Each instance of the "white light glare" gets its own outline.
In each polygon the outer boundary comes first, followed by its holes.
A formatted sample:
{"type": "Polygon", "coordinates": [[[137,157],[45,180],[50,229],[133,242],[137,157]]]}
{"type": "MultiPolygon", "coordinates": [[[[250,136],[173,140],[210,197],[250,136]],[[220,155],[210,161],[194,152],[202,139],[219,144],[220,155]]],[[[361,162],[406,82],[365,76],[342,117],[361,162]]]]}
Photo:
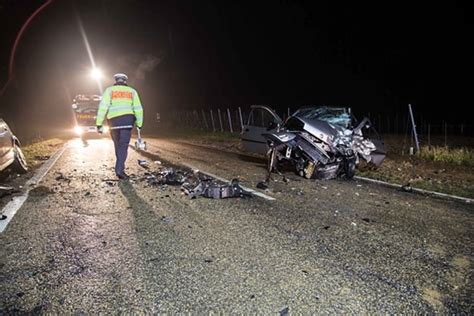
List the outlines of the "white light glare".
{"type": "Polygon", "coordinates": [[[94,68],[92,69],[90,74],[93,79],[98,80],[102,78],[102,71],[98,68],[94,68]]]}
{"type": "Polygon", "coordinates": [[[74,129],[74,133],[75,131],[76,135],[80,136],[81,134],[82,136],[83,130],[80,126],[75,126],[74,129]]]}

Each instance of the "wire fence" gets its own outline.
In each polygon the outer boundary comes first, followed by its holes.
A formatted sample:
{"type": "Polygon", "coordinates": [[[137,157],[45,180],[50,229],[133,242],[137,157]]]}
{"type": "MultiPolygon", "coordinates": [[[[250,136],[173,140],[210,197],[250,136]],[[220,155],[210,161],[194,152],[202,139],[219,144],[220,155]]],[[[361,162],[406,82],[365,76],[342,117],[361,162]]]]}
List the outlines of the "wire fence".
{"type": "MultiPolygon", "coordinates": [[[[207,109],[203,108],[192,110],[182,111],[172,111],[167,113],[161,117],[161,122],[166,122],[171,125],[177,127],[191,128],[214,132],[221,132],[240,133],[243,127],[247,122],[250,111],[250,107],[239,107],[235,108],[223,107],[219,108],[207,109]]],[[[445,137],[447,143],[450,136],[461,136],[474,137],[474,125],[470,124],[451,124],[448,122],[442,122],[432,123],[420,117],[415,117],[416,129],[421,138],[428,142],[433,138],[445,137]]],[[[410,135],[412,128],[408,114],[402,115],[397,115],[367,114],[377,132],[381,134],[410,135]]],[[[278,115],[284,120],[293,112],[289,107],[286,111],[279,111],[278,115]]]]}

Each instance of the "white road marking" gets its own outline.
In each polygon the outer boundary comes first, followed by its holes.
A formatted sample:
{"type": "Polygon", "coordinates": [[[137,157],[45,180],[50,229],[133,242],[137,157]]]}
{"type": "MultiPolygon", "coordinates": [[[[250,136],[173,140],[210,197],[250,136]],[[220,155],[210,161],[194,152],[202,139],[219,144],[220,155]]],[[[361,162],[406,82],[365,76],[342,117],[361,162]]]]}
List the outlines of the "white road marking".
{"type": "MultiPolygon", "coordinates": [[[[454,200],[461,201],[467,203],[474,203],[474,199],[466,198],[458,196],[443,193],[416,188],[410,187],[409,192],[421,193],[422,194],[429,195],[437,197],[446,198],[454,200]]],[[[367,178],[366,177],[354,176],[354,179],[378,184],[394,188],[398,188],[398,189],[402,188],[402,185],[398,184],[391,183],[379,180],[367,178]]]]}
{"type": "Polygon", "coordinates": [[[8,217],[5,219],[0,221],[0,234],[4,231],[11,220],[16,213],[22,206],[27,199],[30,191],[36,187],[40,183],[43,178],[49,171],[61,156],[64,152],[68,146],[69,142],[67,142],[62,148],[57,151],[38,169],[35,175],[26,182],[25,187],[25,192],[21,196],[17,196],[12,199],[3,209],[1,213],[8,217]]]}

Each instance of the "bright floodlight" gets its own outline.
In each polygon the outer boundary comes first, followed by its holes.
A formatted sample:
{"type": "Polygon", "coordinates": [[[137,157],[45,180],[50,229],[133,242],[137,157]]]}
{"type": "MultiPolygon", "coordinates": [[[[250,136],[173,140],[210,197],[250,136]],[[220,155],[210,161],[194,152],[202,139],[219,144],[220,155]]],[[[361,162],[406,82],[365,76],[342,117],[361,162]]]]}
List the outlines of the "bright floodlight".
{"type": "Polygon", "coordinates": [[[98,68],[93,68],[91,71],[91,77],[96,80],[98,80],[102,78],[102,71],[98,68]]]}

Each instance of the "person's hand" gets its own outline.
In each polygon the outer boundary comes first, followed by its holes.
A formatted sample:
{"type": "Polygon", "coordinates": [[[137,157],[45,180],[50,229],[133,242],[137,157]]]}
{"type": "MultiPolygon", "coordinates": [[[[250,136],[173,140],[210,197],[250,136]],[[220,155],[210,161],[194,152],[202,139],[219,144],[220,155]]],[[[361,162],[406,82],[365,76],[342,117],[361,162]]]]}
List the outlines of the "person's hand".
{"type": "Polygon", "coordinates": [[[141,131],[141,127],[137,126],[137,128],[136,126],[137,130],[141,131]]]}
{"type": "Polygon", "coordinates": [[[104,133],[103,132],[103,126],[97,126],[97,132],[100,134],[104,133]]]}

